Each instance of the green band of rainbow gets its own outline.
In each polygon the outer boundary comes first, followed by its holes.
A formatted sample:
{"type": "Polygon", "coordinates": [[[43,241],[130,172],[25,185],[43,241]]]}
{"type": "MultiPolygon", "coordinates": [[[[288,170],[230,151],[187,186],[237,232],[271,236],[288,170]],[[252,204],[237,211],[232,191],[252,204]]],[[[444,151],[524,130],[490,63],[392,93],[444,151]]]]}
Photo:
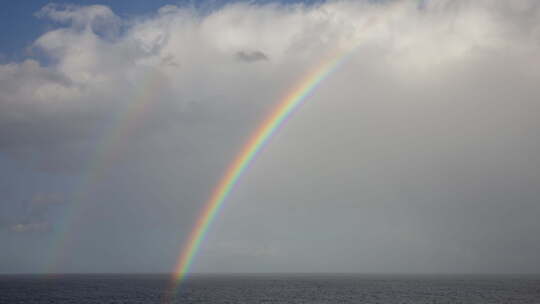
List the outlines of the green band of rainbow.
{"type": "Polygon", "coordinates": [[[172,294],[175,294],[175,289],[188,273],[193,263],[193,260],[213,221],[223,205],[224,201],[229,195],[243,173],[263,146],[276,131],[297,108],[302,105],[307,98],[318,86],[327,77],[335,70],[346,57],[344,53],[339,53],[324,61],[314,69],[309,72],[279,103],[277,106],[253,134],[249,140],[244,146],[239,154],[231,164],[218,184],[213,191],[211,196],[197,220],[179,257],[174,273],[174,278],[172,294]]]}

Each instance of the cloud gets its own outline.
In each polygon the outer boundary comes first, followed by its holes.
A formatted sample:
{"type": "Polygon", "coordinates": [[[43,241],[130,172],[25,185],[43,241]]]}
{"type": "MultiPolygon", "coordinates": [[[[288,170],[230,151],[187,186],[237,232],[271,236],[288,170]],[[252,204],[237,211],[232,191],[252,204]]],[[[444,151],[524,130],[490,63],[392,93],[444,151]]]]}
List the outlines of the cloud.
{"type": "Polygon", "coordinates": [[[268,58],[263,52],[257,51],[248,52],[244,51],[240,51],[236,53],[236,56],[239,60],[247,62],[263,61],[268,60],[268,58]]]}
{"type": "Polygon", "coordinates": [[[54,23],[30,48],[44,57],[0,64],[0,161],[24,165],[10,170],[16,195],[35,211],[32,217],[8,199],[1,203],[4,231],[21,232],[54,229],[62,217],[48,212],[68,199],[46,194],[33,197],[33,193],[56,193],[57,188],[73,190],[78,213],[76,236],[63,251],[71,254],[63,270],[144,271],[168,271],[210,192],[250,134],[278,102],[310,72],[334,54],[346,53],[343,66],[327,77],[259,155],[236,188],[209,236],[209,253],[194,268],[201,271],[349,271],[384,272],[521,271],[538,270],[538,183],[539,71],[540,4],[535,1],[440,1],[329,1],[312,5],[233,3],[203,14],[189,7],[167,6],[148,16],[120,17],[106,6],[47,5],[35,15],[54,23]],[[104,260],[98,256],[123,257],[104,260]]]}
{"type": "MultiPolygon", "coordinates": [[[[45,193],[37,193],[30,197],[29,199],[18,202],[18,206],[13,206],[9,213],[4,214],[0,221],[0,227],[14,233],[32,233],[36,232],[45,233],[51,232],[53,228],[52,221],[54,221],[54,214],[66,207],[66,200],[65,196],[59,193],[45,193]]],[[[10,196],[5,196],[4,199],[6,199],[10,196]]]]}
{"type": "Polygon", "coordinates": [[[286,90],[289,83],[302,76],[300,72],[290,73],[289,69],[296,71],[306,70],[327,54],[359,45],[358,56],[374,59],[373,69],[391,69],[396,78],[423,80],[422,75],[442,73],[455,64],[500,50],[517,48],[532,43],[524,31],[514,32],[523,37],[517,46],[507,29],[512,30],[514,25],[506,21],[507,9],[520,12],[520,6],[509,8],[498,2],[468,6],[443,2],[425,4],[421,11],[414,5],[402,2],[374,5],[363,2],[340,1],[310,6],[232,4],[202,17],[191,9],[168,6],[160,10],[154,17],[140,20],[122,20],[106,6],[47,5],[35,15],[61,23],[61,27],[49,31],[35,41],[34,46],[53,61],[46,66],[32,59],[0,66],[2,96],[0,101],[2,133],[0,143],[4,150],[31,145],[64,145],[67,152],[75,145],[98,139],[111,130],[122,115],[147,94],[154,94],[151,108],[145,111],[155,113],[146,117],[144,122],[154,126],[178,122],[177,116],[195,109],[209,108],[213,111],[232,111],[236,107],[264,107],[279,97],[274,92],[286,90]],[[228,101],[246,93],[246,100],[253,100],[243,86],[247,81],[256,87],[268,87],[255,101],[248,104],[228,101]],[[272,60],[272,64],[265,67],[237,67],[231,55],[237,60],[247,62],[272,60]],[[122,34],[109,34],[116,39],[110,40],[103,33],[121,22],[127,26],[122,34]],[[215,100],[223,100],[215,108],[215,100]],[[158,78],[160,83],[148,84],[158,78]],[[269,74],[272,69],[278,72],[274,75],[269,74]]]}
{"type": "Polygon", "coordinates": [[[62,5],[51,3],[45,6],[34,15],[37,17],[42,18],[46,18],[50,20],[65,24],[69,24],[71,28],[81,30],[90,30],[95,33],[104,35],[104,37],[111,38],[110,34],[118,32],[121,23],[121,19],[117,17],[109,7],[102,5],[91,5],[87,6],[69,5],[62,5]]]}
{"type": "Polygon", "coordinates": [[[42,232],[48,231],[52,228],[50,228],[50,224],[46,222],[37,222],[35,223],[31,223],[21,224],[23,223],[16,224],[10,227],[11,232],[20,233],[42,232]]]}

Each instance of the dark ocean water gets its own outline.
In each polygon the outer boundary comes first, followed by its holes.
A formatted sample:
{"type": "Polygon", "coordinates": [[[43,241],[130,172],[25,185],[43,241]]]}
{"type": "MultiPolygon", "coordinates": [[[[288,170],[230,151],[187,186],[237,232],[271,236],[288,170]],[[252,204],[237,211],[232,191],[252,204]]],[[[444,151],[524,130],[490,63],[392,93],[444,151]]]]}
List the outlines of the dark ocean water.
{"type": "MultiPolygon", "coordinates": [[[[174,303],[476,303],[540,303],[540,277],[524,276],[374,276],[348,275],[197,275],[190,278],[179,287],[174,303]]],[[[169,276],[163,275],[63,275],[55,276],[23,275],[2,275],[0,279],[0,303],[165,303],[164,293],[170,285],[169,276]]]]}

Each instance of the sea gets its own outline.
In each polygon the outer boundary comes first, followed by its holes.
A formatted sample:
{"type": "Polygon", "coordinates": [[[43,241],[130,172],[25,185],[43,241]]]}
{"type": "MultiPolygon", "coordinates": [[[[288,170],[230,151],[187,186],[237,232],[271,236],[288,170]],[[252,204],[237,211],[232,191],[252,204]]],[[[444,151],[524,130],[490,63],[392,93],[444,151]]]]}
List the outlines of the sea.
{"type": "Polygon", "coordinates": [[[139,303],[316,303],[386,303],[390,304],[435,303],[469,303],[473,304],[540,303],[540,276],[491,276],[377,275],[330,274],[246,274],[192,275],[176,288],[175,297],[167,296],[171,289],[171,276],[162,274],[66,274],[64,275],[0,275],[0,303],[76,303],[80,304],[139,303]]]}

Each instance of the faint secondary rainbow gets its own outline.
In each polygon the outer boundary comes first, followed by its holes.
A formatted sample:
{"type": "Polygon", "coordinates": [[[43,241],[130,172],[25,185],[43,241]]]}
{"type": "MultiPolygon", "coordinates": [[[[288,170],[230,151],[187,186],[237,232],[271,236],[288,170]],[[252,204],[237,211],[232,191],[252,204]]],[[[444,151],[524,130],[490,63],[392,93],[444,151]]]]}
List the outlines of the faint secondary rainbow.
{"type": "Polygon", "coordinates": [[[341,52],[330,57],[309,72],[302,79],[280,102],[253,134],[230,165],[210,196],[195,224],[181,253],[174,271],[174,278],[172,294],[176,293],[176,288],[189,272],[195,256],[213,221],[242,174],[272,136],[294,111],[303,104],[314,90],[344,61],[346,53],[341,52]]]}
{"type": "Polygon", "coordinates": [[[88,167],[88,171],[85,175],[77,190],[73,195],[73,202],[68,210],[64,221],[57,229],[55,238],[52,241],[52,251],[45,266],[46,273],[56,273],[67,258],[66,257],[66,250],[69,245],[76,237],[76,231],[75,227],[83,220],[83,215],[89,204],[86,201],[90,199],[96,183],[107,174],[107,170],[109,166],[123,157],[128,140],[133,136],[140,124],[144,119],[153,103],[160,95],[159,91],[163,86],[165,79],[162,75],[155,71],[149,70],[142,79],[142,83],[135,92],[132,102],[126,106],[125,111],[120,112],[115,124],[110,128],[111,132],[107,133],[96,146],[95,157],[88,167]]]}

